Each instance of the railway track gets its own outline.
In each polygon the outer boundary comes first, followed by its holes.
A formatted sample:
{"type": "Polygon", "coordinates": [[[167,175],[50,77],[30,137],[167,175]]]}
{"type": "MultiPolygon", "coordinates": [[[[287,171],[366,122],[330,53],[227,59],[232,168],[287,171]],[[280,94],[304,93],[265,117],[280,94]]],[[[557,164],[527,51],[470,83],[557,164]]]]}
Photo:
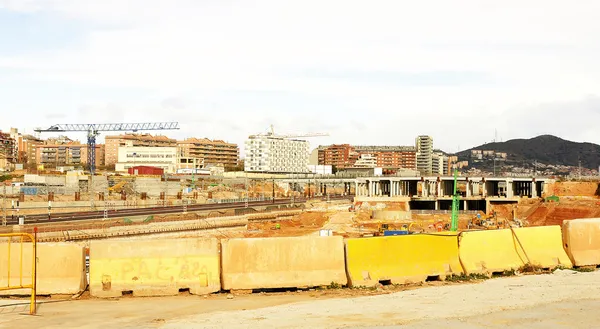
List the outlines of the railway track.
{"type": "MultiPolygon", "coordinates": [[[[105,215],[105,210],[78,212],[57,213],[49,218],[47,214],[31,215],[25,216],[25,224],[49,223],[71,221],[115,218],[131,216],[148,215],[169,214],[180,213],[184,212],[184,206],[167,206],[165,207],[135,208],[130,208],[115,210],[107,210],[105,215]]],[[[225,210],[246,208],[246,203],[247,202],[237,202],[235,203],[214,203],[204,204],[186,205],[186,212],[213,210],[225,210]]],[[[248,202],[247,207],[251,207],[277,205],[283,205],[292,204],[292,200],[286,198],[273,200],[248,202]]],[[[352,195],[344,196],[330,196],[328,200],[340,200],[347,199],[352,200],[352,195]]],[[[7,225],[18,225],[18,218],[7,218],[7,225]]],[[[293,203],[304,203],[309,199],[303,198],[298,199],[294,199],[293,203]]],[[[318,200],[327,201],[327,196],[318,200]]]]}

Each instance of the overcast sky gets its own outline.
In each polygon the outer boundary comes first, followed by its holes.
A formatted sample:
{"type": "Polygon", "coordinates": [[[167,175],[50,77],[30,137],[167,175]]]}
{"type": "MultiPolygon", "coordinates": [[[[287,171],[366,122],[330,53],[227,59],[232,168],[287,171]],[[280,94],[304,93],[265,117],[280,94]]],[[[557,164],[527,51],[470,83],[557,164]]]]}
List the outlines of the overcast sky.
{"type": "MultiPolygon", "coordinates": [[[[492,141],[497,130],[499,139],[527,138],[550,133],[570,140],[600,143],[600,19],[600,1],[515,0],[495,1],[473,0],[402,1],[302,0],[243,1],[209,0],[0,0],[0,129],[17,127],[28,132],[57,123],[86,123],[180,121],[182,130],[163,133],[173,137],[205,137],[243,144],[248,135],[266,131],[271,123],[279,133],[327,132],[331,136],[311,139],[312,145],[336,143],[391,145],[412,145],[417,134],[433,135],[435,147],[451,152],[492,141]]],[[[86,134],[71,134],[83,141],[86,134]]]]}

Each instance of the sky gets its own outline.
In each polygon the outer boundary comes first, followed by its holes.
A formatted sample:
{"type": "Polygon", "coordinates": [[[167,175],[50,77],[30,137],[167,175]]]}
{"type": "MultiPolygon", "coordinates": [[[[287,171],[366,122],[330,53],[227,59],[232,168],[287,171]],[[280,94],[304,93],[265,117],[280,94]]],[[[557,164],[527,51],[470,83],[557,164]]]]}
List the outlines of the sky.
{"type": "MultiPolygon", "coordinates": [[[[0,130],[16,127],[27,133],[59,123],[97,123],[179,121],[181,130],[161,132],[174,138],[204,137],[238,143],[242,149],[248,135],[267,131],[272,123],[279,134],[322,132],[330,136],[310,139],[312,146],[340,143],[363,145],[413,145],[416,135],[432,135],[435,147],[451,153],[488,142],[550,134],[574,141],[600,143],[600,42],[600,1],[516,0],[495,1],[475,0],[369,0],[285,0],[0,0],[0,130]]],[[[85,132],[68,135],[84,141],[85,132]]]]}

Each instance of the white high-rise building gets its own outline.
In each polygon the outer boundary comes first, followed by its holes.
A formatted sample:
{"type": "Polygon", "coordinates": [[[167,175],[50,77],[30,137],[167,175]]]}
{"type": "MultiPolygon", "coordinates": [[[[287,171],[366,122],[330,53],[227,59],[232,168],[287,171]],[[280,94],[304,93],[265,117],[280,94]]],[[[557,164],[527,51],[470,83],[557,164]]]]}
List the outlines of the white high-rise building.
{"type": "Polygon", "coordinates": [[[447,156],[440,152],[437,152],[433,154],[432,159],[432,174],[437,175],[447,175],[448,173],[448,156],[447,156]]]}
{"type": "Polygon", "coordinates": [[[309,145],[308,141],[282,138],[282,137],[259,135],[251,135],[245,143],[245,171],[250,172],[289,173],[305,173],[309,172],[309,145]]]}
{"type": "Polygon", "coordinates": [[[416,138],[417,160],[417,170],[426,175],[433,173],[433,139],[431,136],[421,135],[416,138]]]}

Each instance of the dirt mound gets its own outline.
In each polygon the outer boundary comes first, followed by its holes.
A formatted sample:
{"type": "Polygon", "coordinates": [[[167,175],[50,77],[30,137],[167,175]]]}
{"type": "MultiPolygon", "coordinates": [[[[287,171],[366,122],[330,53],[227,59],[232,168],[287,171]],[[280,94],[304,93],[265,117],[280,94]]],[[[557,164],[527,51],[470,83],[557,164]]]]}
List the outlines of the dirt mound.
{"type": "Polygon", "coordinates": [[[530,215],[520,218],[525,218],[531,226],[554,225],[561,225],[564,220],[569,220],[581,218],[592,218],[600,216],[600,206],[596,200],[579,200],[573,202],[545,203],[540,204],[530,215]]]}
{"type": "Polygon", "coordinates": [[[599,187],[599,182],[556,182],[549,185],[548,190],[550,195],[565,196],[588,196],[597,197],[598,195],[596,194],[599,187]]]}
{"type": "Polygon", "coordinates": [[[329,219],[329,214],[325,212],[309,212],[311,211],[302,213],[287,220],[282,220],[262,222],[250,222],[248,225],[248,231],[243,237],[262,237],[285,236],[300,236],[314,233],[322,228],[329,219]]]}

